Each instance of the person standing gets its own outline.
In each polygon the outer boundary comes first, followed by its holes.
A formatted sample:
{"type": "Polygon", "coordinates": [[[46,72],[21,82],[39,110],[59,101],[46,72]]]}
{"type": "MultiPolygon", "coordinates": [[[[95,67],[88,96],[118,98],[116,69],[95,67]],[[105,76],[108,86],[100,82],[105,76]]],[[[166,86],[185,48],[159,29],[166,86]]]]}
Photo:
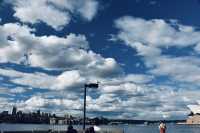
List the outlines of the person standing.
{"type": "Polygon", "coordinates": [[[166,133],[166,126],[162,121],[159,126],[160,133],[166,133]]]}
{"type": "Polygon", "coordinates": [[[69,124],[68,129],[66,133],[77,133],[77,131],[72,127],[74,126],[70,125],[69,124]]]}
{"type": "Polygon", "coordinates": [[[85,133],[95,133],[94,128],[95,127],[90,127],[86,129],[85,133]]]}

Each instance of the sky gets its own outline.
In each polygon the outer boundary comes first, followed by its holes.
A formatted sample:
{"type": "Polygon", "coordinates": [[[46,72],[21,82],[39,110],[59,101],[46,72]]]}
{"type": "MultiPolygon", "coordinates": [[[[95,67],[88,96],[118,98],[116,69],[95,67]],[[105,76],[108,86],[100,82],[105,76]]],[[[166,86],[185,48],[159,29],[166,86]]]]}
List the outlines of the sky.
{"type": "Polygon", "coordinates": [[[195,106],[198,113],[200,109],[198,106],[200,94],[200,22],[200,16],[198,13],[200,9],[200,0],[195,0],[117,0],[0,0],[0,102],[0,111],[6,110],[11,111],[13,105],[19,109],[27,112],[39,110],[62,115],[69,113],[75,116],[82,116],[83,104],[83,96],[84,84],[89,83],[99,83],[99,88],[87,88],[87,116],[91,117],[100,116],[111,118],[115,118],[147,120],[165,120],[186,119],[191,110],[188,107],[195,106]]]}

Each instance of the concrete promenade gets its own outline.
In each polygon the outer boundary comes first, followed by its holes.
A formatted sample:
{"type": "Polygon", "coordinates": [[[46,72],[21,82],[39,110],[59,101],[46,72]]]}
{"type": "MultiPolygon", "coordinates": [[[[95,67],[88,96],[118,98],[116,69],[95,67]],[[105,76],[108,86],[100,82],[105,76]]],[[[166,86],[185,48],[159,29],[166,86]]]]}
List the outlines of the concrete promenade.
{"type": "MultiPolygon", "coordinates": [[[[51,131],[53,132],[45,131],[1,131],[1,133],[66,133],[66,131],[51,131]]],[[[97,133],[123,133],[123,130],[102,130],[104,131],[96,132],[97,133]]],[[[84,132],[79,130],[78,133],[82,133],[84,132]]]]}
{"type": "MultiPolygon", "coordinates": [[[[0,133],[66,133],[66,130],[54,130],[50,131],[44,130],[39,130],[25,131],[10,131],[6,130],[6,131],[1,130],[0,133]]],[[[119,128],[108,128],[104,129],[100,129],[102,130],[97,132],[96,130],[96,133],[124,133],[123,129],[119,128]]],[[[83,133],[83,130],[79,129],[78,130],[77,129],[78,133],[83,133]]]]}

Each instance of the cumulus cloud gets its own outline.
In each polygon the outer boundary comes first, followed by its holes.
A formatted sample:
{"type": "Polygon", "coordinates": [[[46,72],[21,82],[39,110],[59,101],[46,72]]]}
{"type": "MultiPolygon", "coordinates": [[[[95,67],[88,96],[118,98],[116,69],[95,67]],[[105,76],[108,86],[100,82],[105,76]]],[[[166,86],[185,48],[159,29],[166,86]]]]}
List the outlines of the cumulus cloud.
{"type": "Polygon", "coordinates": [[[30,88],[20,87],[8,88],[10,87],[5,88],[7,87],[0,87],[0,93],[3,94],[11,96],[14,96],[16,94],[21,94],[30,90],[32,89],[30,88]]]}
{"type": "Polygon", "coordinates": [[[153,80],[155,78],[151,75],[139,74],[128,74],[124,77],[124,81],[133,82],[137,84],[144,84],[149,82],[153,80]]]}
{"type": "Polygon", "coordinates": [[[80,14],[83,18],[88,20],[92,20],[95,15],[96,15],[98,8],[98,2],[95,0],[74,0],[76,1],[72,0],[59,0],[57,1],[51,0],[48,2],[51,2],[57,6],[62,9],[68,10],[72,13],[76,13],[80,14]]]}
{"type": "MultiPolygon", "coordinates": [[[[56,111],[52,108],[56,108],[57,113],[62,111],[63,107],[66,110],[70,108],[70,112],[74,112],[79,113],[75,110],[80,110],[82,107],[83,100],[79,93],[82,93],[84,84],[81,83],[84,78],[85,82],[90,81],[95,77],[89,75],[86,77],[82,75],[79,71],[66,71],[56,76],[51,76],[40,72],[34,73],[26,73],[18,71],[12,70],[0,69],[0,75],[5,77],[9,77],[10,81],[19,85],[23,85],[28,86],[32,88],[47,88],[51,90],[45,93],[33,94],[30,98],[13,102],[12,105],[17,105],[19,109],[22,109],[28,111],[40,109],[48,111],[56,111]],[[76,86],[76,89],[69,90],[68,88],[73,87],[79,83],[76,82],[80,82],[81,86],[76,86]],[[75,94],[73,97],[69,96],[68,94],[72,95],[75,94]],[[55,86],[59,88],[57,92],[55,86]],[[63,88],[67,90],[63,91],[63,88]]],[[[139,75],[135,75],[137,76],[132,75],[124,76],[123,75],[119,78],[108,78],[111,80],[107,80],[103,78],[100,81],[100,88],[96,90],[96,94],[100,94],[97,98],[90,95],[87,97],[88,105],[88,111],[90,112],[90,116],[96,115],[92,113],[96,111],[103,112],[126,112],[135,111],[130,108],[136,105],[136,100],[131,106],[126,104],[133,100],[131,97],[138,97],[146,95],[149,91],[142,86],[136,84],[130,79],[137,79],[140,84],[148,82],[152,79],[151,76],[139,75]],[[124,110],[124,107],[127,107],[127,110],[124,110]]],[[[140,104],[148,105],[147,101],[150,102],[149,100],[145,101],[145,100],[140,104]]],[[[16,88],[17,91],[12,90],[17,93],[21,90],[16,88]]],[[[145,108],[138,104],[138,108],[145,108]]],[[[137,116],[130,116],[133,118],[137,116]]],[[[107,115],[111,118],[112,116],[107,115]]],[[[8,103],[11,104],[11,102],[8,103]]]]}
{"type": "MultiPolygon", "coordinates": [[[[184,90],[178,91],[169,90],[165,90],[165,88],[154,88],[152,85],[150,90],[149,87],[151,86],[137,86],[143,91],[143,95],[136,95],[136,93],[142,93],[138,91],[133,94],[129,92],[130,97],[127,97],[127,95],[123,95],[127,98],[119,97],[119,94],[112,93],[105,93],[96,98],[90,97],[92,96],[87,96],[87,108],[90,116],[94,116],[93,112],[97,111],[100,112],[104,112],[111,113],[111,115],[105,115],[108,117],[113,117],[112,114],[119,113],[119,115],[115,115],[115,118],[123,118],[146,119],[168,119],[181,118],[189,113],[189,109],[184,107],[188,104],[194,102],[195,98],[190,97],[186,96],[188,91],[184,90]],[[188,97],[187,98],[186,102],[184,97],[188,97]],[[167,98],[171,96],[171,99],[167,98]],[[162,94],[165,93],[165,95],[162,94]]],[[[63,109],[72,112],[79,110],[79,115],[83,106],[83,101],[81,98],[73,99],[69,99],[69,97],[59,98],[45,96],[43,95],[35,95],[25,100],[17,100],[16,104],[20,110],[21,109],[28,111],[40,109],[43,110],[47,110],[51,112],[57,111],[61,113],[63,109]],[[47,109],[51,108],[51,110],[47,109]]],[[[195,96],[200,96],[194,90],[189,92],[195,94],[195,96]]]]}
{"type": "MultiPolygon", "coordinates": [[[[0,26],[2,33],[0,36],[0,61],[1,63],[22,64],[24,71],[12,69],[16,67],[1,67],[0,72],[0,77],[2,77],[2,82],[6,82],[11,86],[6,89],[1,90],[4,94],[8,94],[13,97],[13,101],[4,101],[11,106],[16,105],[20,109],[28,111],[40,109],[46,111],[54,111],[57,113],[64,113],[63,108],[65,109],[72,108],[67,110],[73,114],[75,112],[80,114],[80,110],[82,107],[82,91],[84,83],[101,81],[103,79],[113,78],[116,76],[123,76],[123,72],[117,62],[112,58],[105,58],[89,49],[89,43],[84,35],[77,35],[72,33],[64,37],[52,36],[37,36],[34,34],[35,30],[24,25],[16,23],[8,23],[0,26]],[[30,91],[26,88],[32,88],[29,96],[24,96],[23,93],[30,91]],[[26,71],[30,66],[35,70],[34,72],[26,71]],[[49,74],[52,70],[60,72],[56,74],[49,74]],[[47,70],[49,71],[36,71],[39,69],[47,70]],[[46,93],[41,93],[42,88],[46,93]],[[15,98],[19,99],[20,96],[20,100],[15,101],[15,98]],[[46,94],[46,96],[42,95],[46,94]]],[[[103,111],[107,111],[105,107],[103,111]]],[[[101,109],[101,106],[97,107],[101,109]]],[[[1,106],[7,105],[5,104],[1,106]]]]}
{"type": "Polygon", "coordinates": [[[57,84],[54,85],[56,89],[57,88],[65,88],[75,86],[77,86],[77,84],[80,84],[80,86],[82,85],[83,87],[83,85],[86,81],[84,77],[81,77],[80,72],[78,71],[72,70],[74,71],[66,71],[57,77],[56,80],[57,84]]]}
{"type": "Polygon", "coordinates": [[[3,94],[9,94],[9,92],[8,88],[2,88],[1,86],[0,91],[0,93],[3,94]]]}
{"type": "MultiPolygon", "coordinates": [[[[61,75],[54,76],[43,73],[38,72],[36,73],[26,73],[13,70],[4,69],[0,69],[0,75],[7,77],[9,77],[9,80],[16,84],[25,86],[30,87],[38,88],[43,89],[57,90],[61,90],[73,87],[78,86],[81,84],[83,87],[83,81],[85,81],[84,77],[81,77],[79,71],[74,71],[76,70],[70,71],[66,71],[60,74],[61,75]]],[[[17,92],[21,91],[23,92],[25,90],[20,90],[17,88],[14,89],[10,91],[18,93],[17,92]]]]}
{"type": "MultiPolygon", "coordinates": [[[[94,74],[90,75],[87,71],[74,70],[68,71],[64,71],[60,74],[56,75],[50,75],[46,73],[41,72],[29,73],[22,72],[10,69],[0,69],[0,75],[4,77],[8,77],[11,82],[20,85],[36,88],[46,89],[55,90],[63,90],[73,88],[82,88],[84,85],[84,83],[91,82],[100,82],[102,88],[103,87],[107,87],[102,90],[108,88],[110,90],[104,90],[107,91],[112,91],[112,87],[111,86],[119,88],[119,90],[123,91],[127,90],[132,89],[134,90],[135,86],[128,86],[132,84],[127,84],[129,83],[142,84],[150,82],[153,80],[153,77],[149,75],[143,75],[145,74],[137,75],[132,74],[128,75],[122,75],[118,77],[112,77],[108,76],[102,77],[94,74]]],[[[100,70],[99,73],[101,72],[100,70]]]]}
{"type": "Polygon", "coordinates": [[[10,92],[16,94],[20,94],[28,91],[32,89],[30,88],[25,88],[21,87],[18,87],[11,89],[10,92]]]}
{"type": "MultiPolygon", "coordinates": [[[[29,98],[29,99],[17,101],[17,105],[19,109],[26,111],[31,111],[39,109],[42,109],[42,111],[46,108],[48,109],[50,107],[54,107],[54,109],[56,109],[56,107],[61,107],[70,111],[77,110],[82,108],[81,103],[79,100],[73,101],[75,100],[63,99],[51,99],[45,98],[39,95],[36,95],[29,98]]],[[[54,112],[55,110],[51,110],[51,112],[54,112]]],[[[61,111],[60,109],[59,111],[61,111]]]]}
{"type": "Polygon", "coordinates": [[[95,0],[45,0],[14,0],[8,2],[13,5],[14,11],[15,11],[14,16],[18,18],[23,22],[27,22],[33,24],[41,22],[43,22],[57,30],[61,29],[65,26],[69,24],[72,18],[72,14],[74,16],[78,14],[80,16],[84,19],[90,21],[93,19],[97,12],[98,8],[98,2],[95,0]]]}
{"type": "Polygon", "coordinates": [[[143,58],[144,62],[150,73],[158,76],[162,75],[163,76],[168,76],[176,81],[192,83],[198,85],[199,81],[199,69],[200,71],[198,55],[194,53],[198,50],[200,39],[200,32],[193,27],[180,24],[175,21],[170,21],[168,22],[164,20],[160,19],[147,20],[140,18],[136,18],[127,16],[118,19],[115,22],[116,27],[119,29],[119,32],[114,38],[124,41],[126,45],[127,45],[137,50],[138,55],[139,55],[143,58]],[[193,55],[175,57],[169,53],[168,55],[163,55],[163,48],[167,48],[171,47],[180,48],[192,47],[195,46],[193,49],[193,55]]]}
{"type": "Polygon", "coordinates": [[[197,43],[200,41],[199,32],[195,30],[195,28],[191,26],[187,26],[176,23],[168,23],[164,20],[160,19],[147,20],[140,18],[136,18],[128,16],[120,18],[119,19],[115,21],[115,24],[118,29],[120,29],[120,33],[118,34],[118,38],[123,40],[129,45],[133,43],[134,42],[139,42],[143,44],[147,44],[149,46],[153,47],[170,46],[174,46],[183,47],[192,45],[197,43]]]}
{"type": "Polygon", "coordinates": [[[151,73],[158,75],[168,75],[174,78],[175,80],[180,81],[187,82],[199,85],[200,77],[199,75],[200,69],[199,65],[200,61],[197,57],[180,57],[172,58],[165,56],[163,56],[159,58],[152,63],[155,67],[150,70],[151,73]]]}
{"type": "Polygon", "coordinates": [[[153,0],[148,3],[151,5],[155,5],[159,2],[157,1],[153,1],[153,0]]]}
{"type": "Polygon", "coordinates": [[[104,58],[100,55],[95,53],[89,49],[89,43],[84,35],[76,35],[72,33],[63,37],[59,37],[51,35],[52,36],[37,36],[33,33],[34,29],[29,28],[26,26],[15,23],[8,23],[0,26],[0,30],[2,30],[2,34],[0,36],[0,63],[10,62],[15,63],[20,63],[36,67],[41,67],[47,69],[69,69],[71,70],[76,69],[80,69],[84,71],[88,71],[88,74],[96,74],[100,76],[111,76],[120,73],[120,68],[117,62],[112,58],[104,58]]]}
{"type": "Polygon", "coordinates": [[[0,107],[1,109],[0,110],[2,111],[5,110],[3,111],[7,110],[11,110],[10,109],[14,104],[14,103],[12,98],[4,97],[0,97],[1,103],[0,102],[0,107]]]}
{"type": "MultiPolygon", "coordinates": [[[[8,23],[0,26],[1,35],[0,36],[0,63],[8,63],[8,62],[25,65],[23,69],[27,69],[30,65],[32,69],[38,67],[49,71],[38,71],[30,72],[15,70],[11,68],[1,67],[0,72],[1,82],[4,82],[6,77],[8,84],[13,84],[12,88],[4,89],[3,87],[0,91],[5,94],[9,94],[13,97],[18,94],[22,94],[30,90],[25,88],[33,88],[34,90],[31,95],[16,101],[15,99],[3,98],[0,107],[15,105],[20,109],[28,111],[40,109],[47,111],[53,111],[57,113],[64,113],[63,110],[78,114],[82,108],[83,98],[82,96],[84,83],[99,81],[100,85],[98,89],[95,90],[95,94],[91,94],[92,90],[88,89],[87,106],[90,115],[95,115],[95,111],[106,112],[108,117],[142,119],[169,119],[178,118],[182,119],[190,111],[186,106],[195,103],[199,96],[198,90],[189,90],[185,88],[179,90],[175,87],[154,85],[153,82],[159,76],[167,75],[176,81],[183,82],[188,82],[194,84],[198,84],[199,78],[199,67],[200,63],[196,55],[180,57],[175,57],[168,55],[163,55],[163,47],[169,47],[174,46],[182,48],[195,45],[194,51],[198,52],[199,38],[199,32],[192,27],[157,19],[153,20],[147,20],[130,17],[124,17],[116,21],[116,26],[119,30],[118,34],[113,36],[114,40],[122,40],[127,45],[137,50],[138,55],[142,58],[148,70],[145,74],[125,74],[114,58],[105,58],[91,50],[90,51],[89,43],[84,35],[76,34],[72,33],[62,37],[52,35],[48,36],[37,36],[34,29],[22,24],[14,23],[8,23]],[[53,74],[52,70],[59,70],[59,73],[53,74]],[[36,91],[43,89],[47,92],[36,91]]],[[[13,3],[16,11],[15,15],[22,20],[26,22],[26,14],[21,14],[17,11],[25,9],[28,10],[28,5],[35,6],[41,2],[41,6],[47,6],[49,13],[70,12],[77,13],[86,19],[91,20],[95,15],[96,8],[91,9],[91,6],[98,5],[94,0],[85,1],[91,3],[84,6],[85,2],[79,1],[76,3],[73,1],[53,1],[49,0],[46,4],[46,0],[38,1],[22,1],[22,3],[17,0],[13,3]],[[95,10],[93,15],[90,10],[95,10]],[[85,8],[76,8],[80,6],[85,8]],[[69,4],[64,3],[69,2],[69,4]]],[[[33,11],[29,11],[35,15],[29,23],[35,23],[39,21],[45,22],[47,20],[33,11]]],[[[68,23],[67,21],[59,22],[55,25],[53,20],[47,24],[57,29],[68,23]]]]}
{"type": "MultiPolygon", "coordinates": [[[[111,93],[107,92],[103,93],[100,97],[94,99],[88,96],[88,111],[92,111],[96,110],[104,112],[113,112],[113,114],[116,112],[120,112],[119,115],[115,115],[114,117],[122,118],[147,119],[151,120],[154,119],[158,119],[156,120],[163,119],[181,119],[185,118],[190,111],[187,107],[188,104],[195,103],[195,101],[199,94],[197,94],[197,90],[189,90],[185,89],[177,90],[168,86],[164,87],[165,86],[149,85],[137,85],[133,83],[129,83],[130,88],[124,95],[122,92],[119,94],[116,93],[116,90],[121,87],[121,90],[127,90],[122,86],[114,88],[112,86],[108,86],[109,90],[114,91],[111,93]],[[188,94],[194,94],[194,98],[190,95],[188,94]]],[[[109,117],[113,117],[112,115],[109,117]]]]}
{"type": "MultiPolygon", "coordinates": [[[[149,117],[152,116],[156,119],[161,117],[165,119],[172,118],[182,118],[187,115],[190,107],[197,112],[200,108],[198,106],[194,105],[198,99],[197,92],[199,91],[194,88],[198,88],[200,79],[199,75],[200,67],[198,55],[199,53],[200,32],[194,27],[180,24],[176,21],[167,21],[162,19],[158,19],[146,20],[141,18],[137,18],[129,16],[125,16],[120,18],[115,21],[115,27],[119,30],[117,34],[111,36],[111,40],[115,41],[119,40],[124,42],[124,44],[130,47],[135,49],[137,53],[144,63],[146,67],[146,73],[153,75],[153,79],[158,80],[158,77],[163,76],[169,78],[171,83],[175,82],[177,84],[173,87],[167,86],[153,85],[147,85],[148,81],[147,77],[147,83],[144,82],[143,85],[137,83],[137,87],[131,84],[126,82],[120,84],[113,85],[111,84],[108,90],[106,86],[101,90],[105,93],[111,93],[116,92],[122,95],[121,90],[131,93],[133,98],[129,98],[124,104],[127,108],[132,105],[138,109],[129,108],[131,111],[136,113],[131,117],[139,118],[144,117],[154,119],[149,117]],[[169,48],[175,48],[182,49],[191,47],[191,55],[175,55],[169,52],[164,51],[169,48]],[[177,87],[182,85],[182,88],[177,87]],[[152,115],[150,111],[148,110],[152,110],[152,115]],[[150,113],[148,116],[145,115],[150,113]],[[187,86],[184,84],[189,84],[187,86]],[[186,106],[189,105],[189,108],[186,106]],[[147,110],[148,112],[144,111],[147,110]]],[[[123,113],[123,117],[129,118],[131,115],[128,111],[123,113]]],[[[170,84],[168,78],[167,81],[162,81],[163,84],[170,84]]],[[[129,79],[128,76],[123,79],[129,79]]],[[[135,78],[131,78],[133,82],[135,78]]],[[[130,95],[126,95],[127,97],[130,95]]]]}
{"type": "MultiPolygon", "coordinates": [[[[151,80],[153,80],[153,77],[149,75],[133,75],[121,75],[121,77],[111,77],[107,79],[103,78],[99,78],[100,82],[99,88],[95,90],[95,94],[91,93],[88,88],[87,104],[87,108],[90,116],[95,116],[95,111],[107,113],[106,117],[124,118],[143,119],[172,119],[179,118],[181,119],[191,111],[187,107],[187,105],[196,103],[196,99],[200,96],[197,90],[189,90],[186,88],[180,89],[178,90],[169,86],[160,86],[151,84],[151,80]],[[114,113],[119,113],[117,115],[114,113]],[[113,117],[112,114],[115,114],[113,117]]],[[[49,91],[43,93],[41,92],[34,93],[29,97],[24,98],[20,100],[14,101],[5,101],[10,105],[17,105],[19,109],[27,111],[35,110],[40,109],[44,111],[60,113],[67,113],[62,111],[64,110],[80,115],[83,104],[83,96],[82,98],[83,88],[84,84],[82,82],[83,78],[87,83],[94,78],[89,75],[87,77],[78,71],[66,71],[58,75],[51,76],[44,73],[39,72],[35,73],[26,73],[18,71],[12,70],[1,69],[0,74],[5,77],[9,77],[11,82],[17,83],[19,85],[25,85],[34,88],[41,87],[48,88],[49,91]],[[56,89],[55,86],[59,88],[59,90],[56,89]],[[74,85],[79,85],[74,88],[74,85]],[[72,87],[73,89],[69,89],[72,87]]],[[[16,88],[17,91],[11,91],[14,93],[20,93],[21,90],[16,88]]]]}
{"type": "Polygon", "coordinates": [[[68,36],[61,38],[63,37],[51,36],[44,36],[38,37],[31,33],[35,29],[31,29],[26,26],[21,25],[19,24],[9,23],[0,27],[3,31],[1,37],[1,50],[0,48],[1,53],[2,53],[0,58],[1,62],[7,62],[9,61],[18,63],[23,60],[26,54],[27,55],[29,60],[30,65],[36,66],[51,67],[56,67],[55,65],[59,65],[57,67],[63,67],[63,65],[75,64],[81,62],[80,60],[86,56],[88,55],[86,51],[81,50],[81,48],[83,49],[87,49],[88,47],[88,43],[85,37],[86,36],[81,35],[69,34],[68,36]],[[76,55],[76,53],[85,54],[85,56],[78,58],[77,58],[72,55],[76,55]],[[68,61],[62,60],[59,59],[64,57],[68,55],[69,59],[68,61]],[[48,56],[50,58],[45,58],[48,56]],[[54,56],[57,55],[59,56],[54,56]],[[71,54],[71,59],[70,57],[71,54]]]}
{"type": "MultiPolygon", "coordinates": [[[[82,100],[81,96],[84,83],[100,80],[123,76],[122,70],[114,58],[105,58],[89,49],[89,43],[84,35],[78,35],[71,33],[63,37],[59,37],[54,35],[45,36],[37,36],[35,33],[35,29],[31,28],[24,24],[16,23],[9,23],[0,25],[0,30],[2,34],[0,36],[0,63],[22,64],[24,70],[31,66],[31,69],[44,69],[49,71],[43,72],[39,71],[29,72],[12,69],[16,67],[4,68],[3,66],[0,70],[0,74],[2,78],[2,82],[6,82],[11,85],[5,89],[1,89],[1,93],[12,95],[13,101],[6,100],[2,104],[3,107],[7,101],[10,106],[17,105],[19,109],[23,109],[27,111],[35,110],[39,108],[48,111],[52,106],[57,113],[62,112],[62,108],[71,108],[70,112],[75,112],[81,108],[82,108],[82,100]],[[30,92],[30,96],[20,97],[19,95],[30,90],[26,88],[31,88],[35,91],[30,92]],[[61,72],[57,74],[48,74],[52,69],[61,72]],[[45,89],[46,93],[39,92],[41,89],[45,89]],[[65,93],[65,98],[61,97],[65,93]],[[20,100],[15,101],[15,97],[20,100]]],[[[57,30],[61,29],[70,22],[72,15],[77,15],[77,14],[87,21],[91,21],[96,14],[98,6],[98,2],[94,0],[73,0],[59,1],[44,0],[24,1],[14,0],[11,4],[13,5],[15,13],[14,14],[20,21],[34,24],[39,22],[43,22],[57,30]]],[[[103,103],[101,102],[102,98],[109,99],[101,95],[98,102],[99,104],[97,110],[105,105],[104,109],[101,110],[106,112],[107,103],[103,103]]],[[[110,97],[110,105],[112,101],[110,97]]],[[[110,107],[110,112],[113,107],[110,107]]],[[[90,110],[96,110],[94,108],[90,110]]]]}

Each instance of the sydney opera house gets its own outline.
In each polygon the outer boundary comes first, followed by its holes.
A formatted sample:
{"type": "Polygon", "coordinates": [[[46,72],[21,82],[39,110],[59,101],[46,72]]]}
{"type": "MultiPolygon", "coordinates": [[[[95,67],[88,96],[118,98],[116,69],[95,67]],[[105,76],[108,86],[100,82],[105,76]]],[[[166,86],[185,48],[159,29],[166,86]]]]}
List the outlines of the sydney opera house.
{"type": "Polygon", "coordinates": [[[200,124],[200,105],[188,105],[189,109],[190,107],[191,113],[188,118],[186,122],[186,124],[200,124]]]}

